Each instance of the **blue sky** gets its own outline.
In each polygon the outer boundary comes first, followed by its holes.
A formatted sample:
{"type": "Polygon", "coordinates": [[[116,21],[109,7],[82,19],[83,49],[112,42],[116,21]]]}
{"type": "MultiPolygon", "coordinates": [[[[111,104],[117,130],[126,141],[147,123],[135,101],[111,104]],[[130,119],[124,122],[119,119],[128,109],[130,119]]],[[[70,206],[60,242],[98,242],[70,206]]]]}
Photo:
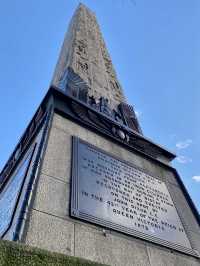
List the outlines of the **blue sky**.
{"type": "MultiPolygon", "coordinates": [[[[170,0],[166,1],[154,0],[103,0],[99,1],[85,0],[84,3],[95,12],[122,86],[130,104],[134,105],[139,115],[139,119],[145,136],[177,153],[178,157],[173,164],[178,170],[188,190],[198,209],[200,210],[200,127],[199,119],[200,109],[200,34],[199,30],[200,20],[200,0],[170,0]]],[[[48,89],[68,23],[79,1],[71,0],[32,0],[26,1],[8,0],[1,2],[0,15],[0,30],[1,34],[0,51],[0,82],[1,86],[0,109],[1,128],[0,133],[0,168],[2,168],[42,99],[48,89]]]]}

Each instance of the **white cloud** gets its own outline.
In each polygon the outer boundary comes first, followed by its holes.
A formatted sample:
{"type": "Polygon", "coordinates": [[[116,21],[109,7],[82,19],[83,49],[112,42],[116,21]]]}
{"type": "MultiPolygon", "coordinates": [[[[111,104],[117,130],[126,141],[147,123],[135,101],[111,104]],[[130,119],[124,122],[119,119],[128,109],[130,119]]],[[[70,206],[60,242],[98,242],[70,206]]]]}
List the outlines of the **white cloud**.
{"type": "Polygon", "coordinates": [[[135,113],[138,119],[140,116],[141,118],[142,112],[138,110],[135,110],[135,113]]]}
{"type": "Polygon", "coordinates": [[[180,155],[180,157],[179,155],[176,159],[179,163],[186,164],[192,162],[192,159],[188,157],[180,155]]]}
{"type": "Polygon", "coordinates": [[[193,176],[192,179],[196,181],[196,182],[200,182],[200,176],[193,176]]]}
{"type": "Polygon", "coordinates": [[[179,149],[184,149],[188,147],[192,144],[192,140],[191,139],[187,139],[184,141],[180,141],[176,143],[176,147],[179,149]]]}

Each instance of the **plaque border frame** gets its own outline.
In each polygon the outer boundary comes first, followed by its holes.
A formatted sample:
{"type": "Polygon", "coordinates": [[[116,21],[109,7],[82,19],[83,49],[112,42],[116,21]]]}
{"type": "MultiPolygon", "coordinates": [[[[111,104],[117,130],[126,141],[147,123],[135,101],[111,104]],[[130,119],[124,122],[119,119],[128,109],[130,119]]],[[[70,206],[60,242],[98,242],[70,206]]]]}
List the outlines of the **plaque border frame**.
{"type": "Polygon", "coordinates": [[[112,230],[134,237],[138,238],[141,240],[150,242],[154,244],[158,245],[186,254],[191,255],[195,257],[200,258],[199,253],[193,249],[190,237],[188,234],[183,221],[182,220],[177,209],[176,203],[174,199],[166,182],[163,181],[165,184],[173,202],[179,218],[185,231],[187,237],[191,246],[191,249],[157,237],[129,228],[107,220],[90,215],[79,210],[79,176],[77,164],[78,162],[78,154],[79,144],[82,143],[115,159],[127,164],[132,167],[145,173],[153,177],[154,178],[159,179],[145,169],[139,167],[110,153],[84,140],[83,140],[76,136],[72,136],[72,161],[71,182],[70,205],[70,217],[78,219],[84,221],[103,227],[108,230],[112,230]]]}

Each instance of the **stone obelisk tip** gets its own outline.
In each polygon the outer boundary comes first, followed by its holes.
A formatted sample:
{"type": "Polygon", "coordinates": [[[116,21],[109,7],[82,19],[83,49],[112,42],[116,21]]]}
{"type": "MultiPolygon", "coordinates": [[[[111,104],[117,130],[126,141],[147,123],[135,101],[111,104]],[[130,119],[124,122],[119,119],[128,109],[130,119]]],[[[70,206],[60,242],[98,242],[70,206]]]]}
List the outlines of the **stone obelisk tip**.
{"type": "Polygon", "coordinates": [[[86,6],[84,4],[80,3],[77,8],[71,21],[63,44],[58,62],[55,71],[52,83],[57,86],[65,73],[67,68],[70,67],[88,84],[89,90],[89,94],[97,98],[103,97],[107,98],[111,106],[115,107],[121,102],[125,101],[122,89],[118,79],[104,41],[94,13],[86,6]]]}

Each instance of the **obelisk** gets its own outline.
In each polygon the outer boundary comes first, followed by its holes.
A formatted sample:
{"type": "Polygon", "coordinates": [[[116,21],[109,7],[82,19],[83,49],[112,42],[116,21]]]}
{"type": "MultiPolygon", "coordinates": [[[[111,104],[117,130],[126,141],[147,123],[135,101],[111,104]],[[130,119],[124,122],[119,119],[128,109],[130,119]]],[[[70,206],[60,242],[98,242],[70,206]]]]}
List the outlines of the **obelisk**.
{"type": "Polygon", "coordinates": [[[165,265],[200,265],[200,225],[199,215],[177,172],[169,163],[176,157],[173,153],[143,135],[133,107],[128,104],[118,79],[94,14],[84,5],[80,4],[74,14],[64,41],[49,90],[21,138],[0,175],[0,234],[2,238],[21,242],[33,246],[110,265],[125,266],[142,265],[146,266],[165,265]]]}
{"type": "Polygon", "coordinates": [[[60,82],[65,74],[68,67],[70,67],[89,85],[89,94],[97,98],[101,96],[109,99],[111,106],[115,106],[121,102],[124,102],[125,100],[121,86],[117,78],[112,62],[101,33],[95,16],[88,8],[81,4],[80,4],[75,13],[72,19],[63,44],[58,62],[55,71],[52,83],[59,87],[60,82]]]}

